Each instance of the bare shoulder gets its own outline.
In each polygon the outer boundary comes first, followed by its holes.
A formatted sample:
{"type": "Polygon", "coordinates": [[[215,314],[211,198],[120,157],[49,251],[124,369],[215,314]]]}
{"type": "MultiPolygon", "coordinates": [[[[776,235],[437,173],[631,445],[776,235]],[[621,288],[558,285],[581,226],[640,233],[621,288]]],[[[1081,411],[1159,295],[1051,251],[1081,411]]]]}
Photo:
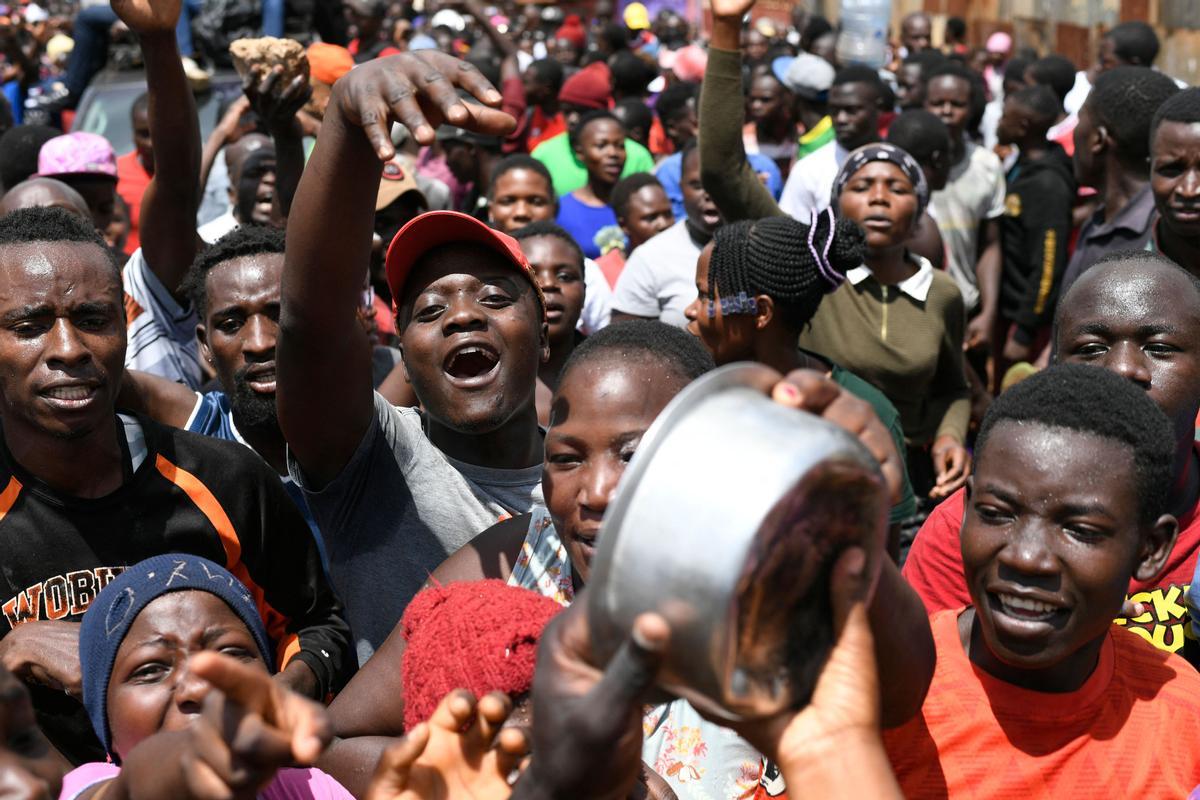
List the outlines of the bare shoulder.
{"type": "Polygon", "coordinates": [[[437,585],[494,578],[507,581],[510,576],[528,529],[531,514],[522,514],[502,521],[485,530],[445,560],[433,572],[426,584],[437,585]]]}

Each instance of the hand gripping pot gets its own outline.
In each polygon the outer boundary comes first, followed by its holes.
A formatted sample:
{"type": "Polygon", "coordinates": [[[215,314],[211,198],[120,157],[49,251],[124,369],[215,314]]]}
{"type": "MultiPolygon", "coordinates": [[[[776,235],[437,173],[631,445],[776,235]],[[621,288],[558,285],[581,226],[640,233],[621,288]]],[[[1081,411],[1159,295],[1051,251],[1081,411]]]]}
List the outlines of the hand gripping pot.
{"type": "Polygon", "coordinates": [[[782,376],[758,364],[734,364],[717,370],[692,383],[667,406],[643,438],[603,522],[589,586],[588,615],[596,654],[604,663],[613,656],[640,613],[660,612],[671,625],[671,643],[659,676],[659,687],[707,712],[730,720],[761,717],[806,704],[834,641],[829,595],[829,569],[846,546],[861,545],[867,550],[869,575],[876,575],[884,550],[888,497],[877,462],[855,438],[831,422],[772,402],[768,394],[782,376]]]}

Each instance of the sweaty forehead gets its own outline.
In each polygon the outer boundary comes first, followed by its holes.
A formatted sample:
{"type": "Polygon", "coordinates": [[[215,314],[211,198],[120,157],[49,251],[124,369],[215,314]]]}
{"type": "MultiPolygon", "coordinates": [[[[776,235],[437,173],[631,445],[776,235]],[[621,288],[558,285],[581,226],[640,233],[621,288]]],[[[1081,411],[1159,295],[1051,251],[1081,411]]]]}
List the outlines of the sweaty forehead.
{"type": "Polygon", "coordinates": [[[985,440],[983,448],[976,454],[975,483],[977,487],[992,483],[1009,486],[1021,483],[1037,488],[1029,494],[1053,497],[1060,501],[1070,501],[1085,496],[1095,501],[1111,501],[1137,495],[1132,490],[1133,454],[1130,448],[1118,441],[1087,432],[1033,422],[998,421],[985,440]]]}
{"type": "Polygon", "coordinates": [[[688,383],[676,367],[665,360],[641,351],[628,352],[613,349],[597,352],[563,375],[555,400],[556,411],[554,424],[566,423],[572,410],[589,418],[639,420],[642,427],[648,427],[662,410],[688,383]]]}
{"type": "Polygon", "coordinates": [[[1117,262],[1100,265],[1085,273],[1065,298],[1060,323],[1064,329],[1098,321],[1119,324],[1184,326],[1194,334],[1200,334],[1200,293],[1190,278],[1181,271],[1163,265],[1117,262]]]}
{"type": "Polygon", "coordinates": [[[119,298],[121,291],[120,277],[107,253],[97,244],[85,242],[30,242],[18,244],[0,245],[0,301],[7,305],[70,300],[77,302],[112,299],[114,294],[119,298]]]}
{"type": "Polygon", "coordinates": [[[263,253],[231,259],[217,264],[207,274],[205,283],[211,309],[239,299],[279,299],[284,256],[280,253],[263,253]]]}

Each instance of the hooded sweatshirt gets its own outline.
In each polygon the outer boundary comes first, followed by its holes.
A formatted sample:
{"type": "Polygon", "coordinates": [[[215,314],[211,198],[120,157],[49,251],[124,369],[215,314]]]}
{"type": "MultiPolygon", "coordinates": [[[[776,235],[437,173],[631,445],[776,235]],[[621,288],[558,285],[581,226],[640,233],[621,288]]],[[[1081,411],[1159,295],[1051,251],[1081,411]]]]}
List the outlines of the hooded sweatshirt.
{"type": "Polygon", "coordinates": [[[1032,342],[1037,332],[1051,322],[1068,255],[1068,243],[1072,225],[1072,210],[1076,189],[1070,160],[1060,146],[1052,143],[1044,156],[1036,160],[1021,156],[1007,174],[1007,189],[1004,214],[1001,223],[1003,258],[1000,298],[1001,317],[1017,326],[1013,337],[1025,345],[1032,342]]]}

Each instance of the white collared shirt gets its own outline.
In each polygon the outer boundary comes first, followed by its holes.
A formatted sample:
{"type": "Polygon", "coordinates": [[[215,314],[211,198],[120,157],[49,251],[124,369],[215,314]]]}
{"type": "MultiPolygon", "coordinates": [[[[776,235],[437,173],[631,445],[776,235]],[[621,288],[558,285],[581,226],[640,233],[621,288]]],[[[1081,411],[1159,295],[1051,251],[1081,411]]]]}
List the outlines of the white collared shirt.
{"type": "MultiPolygon", "coordinates": [[[[918,266],[917,272],[908,278],[894,285],[899,291],[922,303],[926,301],[933,282],[933,268],[930,262],[923,257],[915,254],[909,254],[909,258],[918,266]]],[[[873,275],[870,269],[864,265],[850,269],[846,274],[847,280],[853,285],[857,285],[873,275]]]]}

